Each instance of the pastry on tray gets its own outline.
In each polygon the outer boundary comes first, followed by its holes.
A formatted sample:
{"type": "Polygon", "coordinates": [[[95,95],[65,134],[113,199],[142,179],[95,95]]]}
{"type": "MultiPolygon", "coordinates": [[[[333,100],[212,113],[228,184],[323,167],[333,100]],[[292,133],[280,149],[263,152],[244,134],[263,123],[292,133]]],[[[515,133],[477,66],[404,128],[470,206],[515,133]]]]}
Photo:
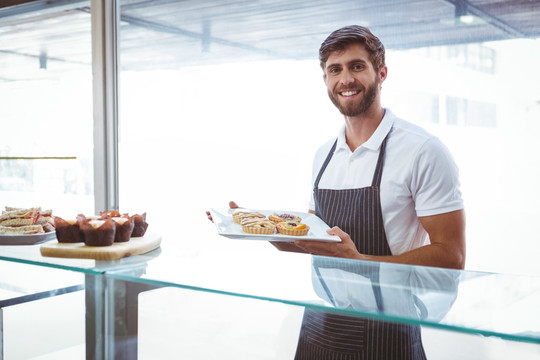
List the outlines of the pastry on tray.
{"type": "Polygon", "coordinates": [[[296,236],[303,236],[308,234],[309,230],[309,226],[305,224],[297,222],[282,222],[277,224],[277,229],[278,233],[285,235],[296,236]]]}
{"type": "Polygon", "coordinates": [[[301,218],[295,215],[286,213],[274,213],[273,215],[269,215],[268,218],[272,221],[276,223],[276,224],[282,222],[301,222],[301,218]]]}
{"type": "Polygon", "coordinates": [[[241,221],[242,230],[247,233],[254,234],[269,235],[274,233],[276,228],[276,224],[269,220],[265,218],[249,217],[251,218],[246,218],[241,221]]]}
{"type": "Polygon", "coordinates": [[[248,218],[259,218],[263,219],[267,217],[259,212],[251,211],[239,210],[232,214],[233,220],[233,222],[240,224],[243,219],[248,218]]]}
{"type": "Polygon", "coordinates": [[[131,234],[131,237],[140,237],[144,236],[149,224],[146,221],[146,212],[141,215],[137,214],[131,216],[131,218],[134,224],[134,226],[133,230],[131,234]]]}
{"type": "Polygon", "coordinates": [[[116,224],[112,219],[102,220],[95,219],[91,220],[87,219],[80,222],[80,228],[84,236],[84,241],[86,245],[91,246],[110,246],[114,243],[116,232],[116,224]]]}
{"type": "Polygon", "coordinates": [[[83,219],[80,218],[72,220],[73,219],[66,220],[60,217],[56,216],[54,219],[56,230],[56,236],[59,243],[73,243],[84,242],[84,238],[82,233],[80,229],[79,221],[83,219]]]}

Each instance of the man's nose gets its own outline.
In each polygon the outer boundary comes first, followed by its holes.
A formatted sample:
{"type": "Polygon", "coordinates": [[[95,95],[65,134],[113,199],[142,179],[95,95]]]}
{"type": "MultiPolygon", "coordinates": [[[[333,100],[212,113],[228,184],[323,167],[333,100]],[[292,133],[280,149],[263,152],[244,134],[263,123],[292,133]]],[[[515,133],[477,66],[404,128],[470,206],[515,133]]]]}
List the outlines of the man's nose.
{"type": "Polygon", "coordinates": [[[352,75],[352,73],[348,70],[344,70],[343,72],[342,70],[342,75],[340,81],[343,85],[347,85],[354,82],[355,80],[355,79],[352,75]]]}

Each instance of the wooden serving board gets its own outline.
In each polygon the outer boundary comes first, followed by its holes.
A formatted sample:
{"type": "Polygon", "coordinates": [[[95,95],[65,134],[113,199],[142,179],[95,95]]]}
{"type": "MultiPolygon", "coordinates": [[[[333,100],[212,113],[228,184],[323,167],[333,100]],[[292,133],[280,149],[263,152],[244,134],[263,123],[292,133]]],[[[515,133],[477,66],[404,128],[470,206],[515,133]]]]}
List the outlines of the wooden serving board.
{"type": "Polygon", "coordinates": [[[147,233],[142,237],[131,238],[128,242],[116,243],[110,246],[88,246],[83,243],[60,243],[55,240],[41,245],[40,250],[42,255],[50,257],[90,259],[101,260],[115,260],[127,257],[146,253],[159,247],[161,242],[161,236],[156,234],[147,233]]]}

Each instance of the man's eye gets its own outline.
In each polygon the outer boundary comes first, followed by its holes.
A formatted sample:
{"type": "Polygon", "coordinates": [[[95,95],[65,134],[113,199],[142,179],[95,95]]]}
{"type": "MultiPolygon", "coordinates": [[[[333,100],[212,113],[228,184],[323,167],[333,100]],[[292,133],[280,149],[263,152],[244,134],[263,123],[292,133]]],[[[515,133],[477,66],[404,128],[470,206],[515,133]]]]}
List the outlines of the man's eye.
{"type": "Polygon", "coordinates": [[[340,70],[340,68],[336,67],[332,67],[328,69],[328,72],[332,74],[335,74],[339,72],[340,70]]]}
{"type": "Polygon", "coordinates": [[[363,68],[363,66],[361,65],[356,65],[352,68],[355,70],[362,70],[363,68]]]}

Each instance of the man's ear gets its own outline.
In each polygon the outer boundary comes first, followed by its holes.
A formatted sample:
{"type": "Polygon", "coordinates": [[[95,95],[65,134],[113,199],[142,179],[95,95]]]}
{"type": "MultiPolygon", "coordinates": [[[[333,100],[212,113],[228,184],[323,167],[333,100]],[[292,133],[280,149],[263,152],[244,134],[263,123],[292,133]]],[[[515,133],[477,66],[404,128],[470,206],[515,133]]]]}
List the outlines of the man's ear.
{"type": "Polygon", "coordinates": [[[385,65],[381,67],[378,72],[381,85],[386,79],[388,74],[388,69],[386,65],[385,65]]]}

